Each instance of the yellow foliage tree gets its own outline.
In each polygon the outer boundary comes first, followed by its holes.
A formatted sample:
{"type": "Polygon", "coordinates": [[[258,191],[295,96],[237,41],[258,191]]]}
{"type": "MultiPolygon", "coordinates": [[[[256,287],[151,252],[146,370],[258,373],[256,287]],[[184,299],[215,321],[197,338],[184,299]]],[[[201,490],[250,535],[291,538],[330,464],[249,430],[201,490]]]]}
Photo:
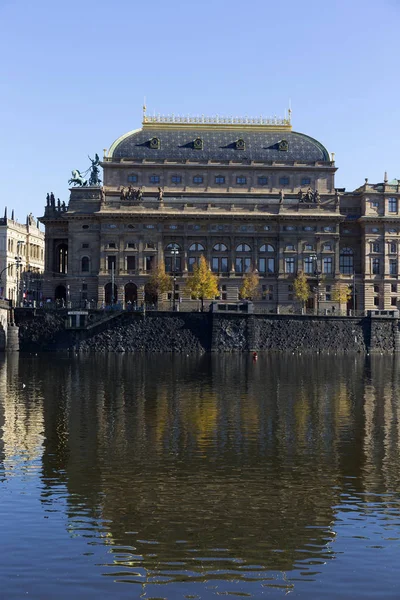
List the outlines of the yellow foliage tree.
{"type": "Polygon", "coordinates": [[[294,290],[296,298],[300,302],[302,307],[304,307],[304,305],[308,299],[310,295],[310,289],[305,273],[301,270],[294,281],[294,290]]]}
{"type": "Polygon", "coordinates": [[[165,271],[165,265],[162,260],[152,271],[148,284],[152,291],[156,294],[164,293],[172,289],[173,285],[172,283],[172,279],[165,271]]]}
{"type": "Polygon", "coordinates": [[[189,276],[185,288],[190,294],[193,297],[201,300],[201,311],[203,311],[204,305],[204,299],[209,298],[214,298],[218,293],[218,280],[215,274],[210,271],[205,257],[202,254],[198,264],[194,265],[193,270],[193,274],[189,276]]]}
{"type": "Polygon", "coordinates": [[[252,270],[244,276],[242,285],[239,291],[241,298],[251,300],[259,297],[260,293],[259,286],[259,276],[256,271],[252,270]]]}
{"type": "Polygon", "coordinates": [[[334,301],[339,303],[340,304],[345,304],[350,300],[352,295],[352,291],[349,285],[343,283],[339,283],[335,285],[335,286],[332,297],[334,301]]]}

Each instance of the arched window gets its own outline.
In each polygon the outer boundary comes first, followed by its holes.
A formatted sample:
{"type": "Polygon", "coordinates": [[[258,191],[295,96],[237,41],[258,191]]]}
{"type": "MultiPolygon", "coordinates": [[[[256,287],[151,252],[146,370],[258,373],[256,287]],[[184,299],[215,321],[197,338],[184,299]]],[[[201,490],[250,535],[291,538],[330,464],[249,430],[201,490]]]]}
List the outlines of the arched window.
{"type": "Polygon", "coordinates": [[[236,252],[251,252],[251,249],[249,245],[244,243],[240,244],[236,247],[236,252]]]}
{"type": "Polygon", "coordinates": [[[223,243],[218,243],[214,245],[213,250],[217,252],[225,252],[228,250],[227,246],[223,243]]]}
{"type": "Polygon", "coordinates": [[[175,243],[170,243],[165,247],[165,251],[167,252],[171,252],[171,250],[176,250],[181,251],[181,248],[179,244],[175,243]]]}
{"type": "Polygon", "coordinates": [[[340,263],[339,261],[340,272],[343,274],[352,274],[354,270],[353,250],[349,247],[341,248],[340,255],[340,263]]]}
{"type": "MultiPolygon", "coordinates": [[[[270,275],[275,273],[275,257],[269,256],[271,257],[258,257],[258,271],[262,274],[267,275],[265,274],[270,274],[270,275]]],[[[263,244],[259,249],[259,253],[275,253],[275,248],[270,244],[263,244]]]]}
{"type": "MultiPolygon", "coordinates": [[[[192,255],[188,257],[188,271],[193,273],[193,269],[196,264],[199,264],[200,256],[200,254],[196,254],[198,255],[192,255]]],[[[203,244],[196,242],[197,243],[192,243],[189,247],[189,252],[194,253],[201,253],[204,252],[205,248],[203,244]]]]}
{"type": "Polygon", "coordinates": [[[190,245],[189,250],[191,252],[200,252],[205,250],[205,248],[203,244],[199,243],[194,243],[190,245]]]}
{"type": "Polygon", "coordinates": [[[275,248],[270,244],[264,244],[259,248],[259,252],[275,252],[275,248]]]}
{"type": "MultiPolygon", "coordinates": [[[[251,256],[235,256],[235,273],[246,273],[251,271],[251,256]]],[[[241,253],[247,253],[251,252],[251,247],[245,243],[240,243],[236,248],[236,252],[241,253]]]]}
{"type": "Polygon", "coordinates": [[[90,261],[89,257],[85,256],[81,258],[81,272],[89,272],[90,268],[90,261]]]}
{"type": "Polygon", "coordinates": [[[211,268],[212,272],[217,273],[228,273],[229,269],[229,265],[228,248],[226,244],[222,243],[216,243],[213,247],[213,252],[220,253],[216,256],[212,256],[211,261],[211,268]],[[224,255],[221,253],[227,253],[224,255]]]}

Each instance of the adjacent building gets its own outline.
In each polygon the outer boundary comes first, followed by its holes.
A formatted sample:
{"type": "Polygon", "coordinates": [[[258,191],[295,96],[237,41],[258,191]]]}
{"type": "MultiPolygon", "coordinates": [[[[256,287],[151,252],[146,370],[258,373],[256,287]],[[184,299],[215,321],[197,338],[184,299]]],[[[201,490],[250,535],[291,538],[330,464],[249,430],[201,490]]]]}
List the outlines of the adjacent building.
{"type": "MultiPolygon", "coordinates": [[[[333,291],[339,283],[349,284],[352,291],[347,308],[362,311],[375,308],[388,309],[399,306],[400,294],[398,279],[398,257],[400,245],[399,182],[366,183],[351,193],[335,186],[336,163],[324,145],[308,135],[293,131],[290,117],[282,119],[152,117],[144,114],[142,128],[123,134],[103,153],[103,186],[85,185],[71,188],[68,207],[48,201],[44,215],[40,220],[46,227],[46,261],[45,294],[48,298],[80,303],[90,301],[97,305],[119,302],[154,302],[156,298],[148,284],[154,266],[162,260],[175,281],[175,298],[189,307],[192,302],[185,291],[185,282],[202,254],[206,256],[212,271],[218,275],[221,300],[238,300],[244,275],[254,268],[259,272],[261,295],[257,308],[266,312],[291,312],[298,306],[292,285],[300,269],[306,273],[312,291],[307,308],[331,311],[336,308],[333,291]]],[[[171,293],[157,300],[171,301],[171,293]]]]}
{"type": "Polygon", "coordinates": [[[44,232],[39,229],[39,225],[31,214],[27,216],[25,224],[19,223],[14,217],[14,210],[10,218],[8,218],[6,208],[4,216],[0,221],[0,297],[11,300],[14,305],[41,300],[44,263],[44,232]]]}

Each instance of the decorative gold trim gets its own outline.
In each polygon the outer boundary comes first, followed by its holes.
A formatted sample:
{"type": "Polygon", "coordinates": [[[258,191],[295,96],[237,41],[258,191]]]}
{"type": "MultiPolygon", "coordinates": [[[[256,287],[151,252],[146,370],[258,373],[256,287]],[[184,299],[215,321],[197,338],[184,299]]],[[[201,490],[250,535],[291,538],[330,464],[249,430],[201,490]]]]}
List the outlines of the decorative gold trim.
{"type": "Polygon", "coordinates": [[[143,127],[172,128],[193,127],[200,128],[247,129],[258,129],[287,130],[291,130],[291,112],[288,118],[280,118],[276,117],[271,118],[259,117],[255,118],[251,117],[225,117],[217,115],[212,117],[202,115],[197,117],[173,115],[159,115],[148,116],[144,111],[143,118],[143,127]]]}

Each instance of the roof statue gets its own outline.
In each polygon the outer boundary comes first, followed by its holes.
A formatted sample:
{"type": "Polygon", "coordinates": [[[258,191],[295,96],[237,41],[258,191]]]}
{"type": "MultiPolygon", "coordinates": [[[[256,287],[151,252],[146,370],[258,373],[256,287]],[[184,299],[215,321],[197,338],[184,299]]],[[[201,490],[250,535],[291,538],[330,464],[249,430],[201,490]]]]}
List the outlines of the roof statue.
{"type": "Polygon", "coordinates": [[[70,185],[79,186],[84,187],[82,186],[87,186],[87,180],[84,178],[79,170],[76,169],[71,171],[72,176],[73,177],[68,180],[68,184],[70,185]]]}
{"type": "Polygon", "coordinates": [[[98,165],[100,164],[100,160],[98,155],[96,152],[94,160],[93,158],[92,160],[89,155],[88,157],[91,162],[89,184],[91,186],[100,186],[101,182],[101,181],[99,177],[100,169],[99,171],[98,165]]]}
{"type": "Polygon", "coordinates": [[[96,152],[94,159],[88,157],[91,163],[91,166],[83,172],[77,169],[71,170],[72,178],[68,180],[69,185],[80,186],[80,187],[91,186],[96,187],[101,185],[101,180],[99,176],[100,172],[99,168],[100,160],[98,155],[96,152]],[[90,171],[89,180],[86,179],[89,173],[90,171]]]}

